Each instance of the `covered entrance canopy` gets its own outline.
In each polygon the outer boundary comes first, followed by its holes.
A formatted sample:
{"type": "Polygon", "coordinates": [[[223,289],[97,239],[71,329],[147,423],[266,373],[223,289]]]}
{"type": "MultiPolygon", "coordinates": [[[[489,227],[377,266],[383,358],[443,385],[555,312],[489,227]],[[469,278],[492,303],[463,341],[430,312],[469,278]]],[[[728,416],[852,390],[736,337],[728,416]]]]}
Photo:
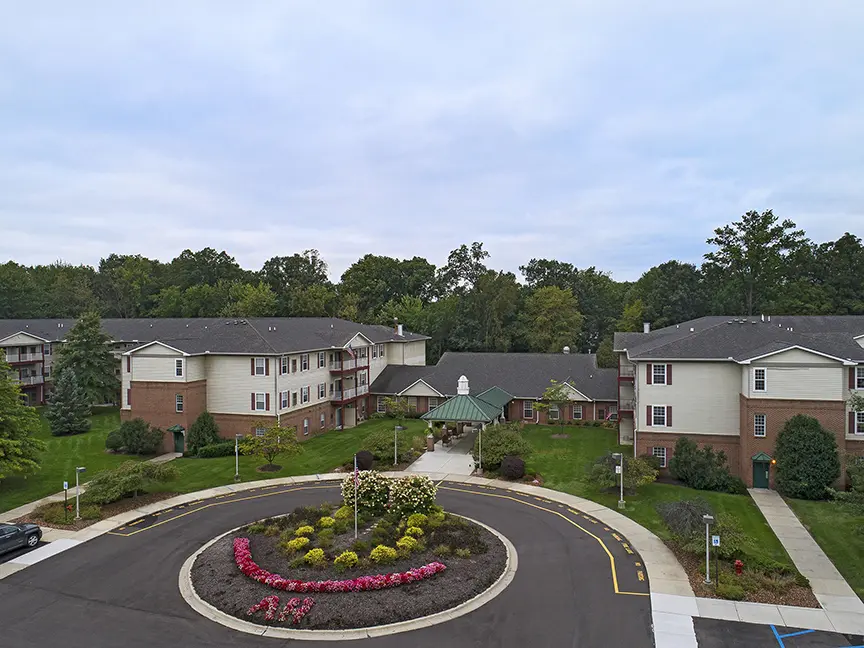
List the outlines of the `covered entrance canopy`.
{"type": "Polygon", "coordinates": [[[421,419],[431,422],[479,423],[485,424],[495,422],[500,415],[502,409],[474,396],[460,394],[422,415],[421,419]]]}

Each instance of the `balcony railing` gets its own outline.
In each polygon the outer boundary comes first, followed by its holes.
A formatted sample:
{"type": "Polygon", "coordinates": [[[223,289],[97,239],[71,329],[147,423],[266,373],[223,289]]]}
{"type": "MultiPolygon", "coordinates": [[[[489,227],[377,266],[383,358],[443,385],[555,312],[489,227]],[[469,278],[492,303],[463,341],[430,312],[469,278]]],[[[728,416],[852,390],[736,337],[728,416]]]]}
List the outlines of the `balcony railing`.
{"type": "Polygon", "coordinates": [[[627,399],[620,401],[618,407],[619,411],[633,411],[635,407],[635,400],[627,399]]]}
{"type": "Polygon", "coordinates": [[[39,353],[34,353],[6,354],[6,362],[9,363],[38,362],[44,359],[43,355],[40,351],[39,353]]]}
{"type": "Polygon", "coordinates": [[[22,385],[35,385],[44,383],[44,376],[40,375],[36,376],[29,376],[17,378],[17,381],[22,385]]]}
{"type": "Polygon", "coordinates": [[[368,356],[365,358],[359,358],[343,360],[337,360],[329,363],[329,367],[330,371],[348,371],[361,368],[365,368],[369,366],[369,361],[368,356]]]}
{"type": "Polygon", "coordinates": [[[619,365],[619,377],[626,377],[631,378],[635,376],[635,365],[619,365]]]}
{"type": "Polygon", "coordinates": [[[339,391],[335,391],[330,397],[330,401],[341,402],[345,402],[364,395],[368,393],[368,385],[363,385],[355,388],[350,388],[339,391]]]}

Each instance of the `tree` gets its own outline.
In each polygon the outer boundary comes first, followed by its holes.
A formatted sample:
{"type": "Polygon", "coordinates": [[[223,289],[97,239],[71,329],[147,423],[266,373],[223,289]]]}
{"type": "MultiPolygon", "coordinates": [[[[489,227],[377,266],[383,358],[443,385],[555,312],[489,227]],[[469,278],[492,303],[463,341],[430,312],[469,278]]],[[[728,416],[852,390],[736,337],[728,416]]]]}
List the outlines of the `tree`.
{"type": "Polygon", "coordinates": [[[721,272],[734,287],[739,297],[738,304],[748,316],[769,305],[779,283],[783,277],[785,257],[805,243],[804,231],[796,229],[795,222],[787,219],[780,222],[770,209],[764,212],[750,211],[743,215],[740,221],[715,229],[715,235],[706,240],[708,244],[716,246],[718,250],[705,254],[706,264],[721,272]]]}
{"type": "Polygon", "coordinates": [[[111,254],[106,258],[101,258],[95,284],[97,295],[103,307],[103,311],[107,316],[124,318],[139,317],[150,311],[154,297],[159,290],[162,270],[162,263],[139,255],[123,255],[111,254]]]}
{"type": "Polygon", "coordinates": [[[246,283],[236,282],[230,285],[228,293],[229,302],[222,310],[220,314],[227,317],[271,317],[277,314],[277,298],[268,284],[259,281],[257,285],[246,283]]]}
{"type": "Polygon", "coordinates": [[[11,379],[11,370],[4,358],[0,357],[0,479],[19,473],[27,473],[35,471],[39,466],[41,453],[46,450],[46,444],[36,437],[41,430],[41,424],[36,409],[23,405],[19,386],[11,379]]]}
{"type": "Polygon", "coordinates": [[[68,334],[55,359],[54,372],[60,373],[67,369],[72,369],[90,405],[117,402],[120,384],[115,374],[117,364],[110,347],[110,337],[102,332],[100,319],[97,313],[89,312],[84,314],[68,334]]]}
{"type": "Polygon", "coordinates": [[[643,302],[639,299],[625,307],[621,317],[618,321],[616,327],[617,331],[622,332],[639,332],[643,331],[644,313],[643,302]]]}
{"type": "Polygon", "coordinates": [[[163,442],[164,432],[159,428],[151,426],[141,418],[136,418],[131,420],[122,422],[119,429],[120,443],[121,447],[125,448],[126,453],[133,454],[154,454],[159,451],[163,442]]]}
{"type": "Polygon", "coordinates": [[[220,442],[219,429],[213,417],[209,412],[205,410],[196,419],[190,427],[186,436],[186,449],[189,454],[197,454],[198,450],[202,447],[220,442]]]}
{"type": "Polygon", "coordinates": [[[265,460],[266,464],[258,468],[265,471],[276,471],[282,468],[274,464],[276,458],[283,455],[290,457],[302,453],[303,449],[296,437],[296,427],[281,427],[277,424],[267,429],[261,437],[257,435],[246,437],[243,441],[244,454],[250,454],[258,456],[265,460]]]}
{"type": "Polygon", "coordinates": [[[512,273],[492,271],[490,270],[479,276],[471,290],[457,297],[455,321],[449,337],[449,346],[452,350],[509,352],[516,332],[514,327],[521,300],[521,289],[512,273]]]}
{"type": "Polygon", "coordinates": [[[584,318],[578,309],[578,305],[570,289],[562,289],[552,285],[535,290],[525,301],[525,306],[521,316],[521,322],[528,348],[532,351],[547,353],[561,352],[565,345],[578,350],[580,332],[584,318]]]}
{"type": "Polygon", "coordinates": [[[310,305],[317,305],[316,298],[327,292],[332,292],[328,276],[328,267],[316,249],[308,249],[300,253],[296,253],[290,256],[281,256],[273,257],[265,262],[259,274],[277,297],[278,314],[282,316],[323,316],[326,311],[304,312],[310,310],[310,305]],[[300,305],[301,295],[312,290],[311,295],[306,295],[304,304],[300,305]]]}
{"type": "MultiPolygon", "coordinates": [[[[659,472],[653,467],[649,461],[641,457],[630,457],[625,454],[623,458],[623,486],[626,491],[632,492],[655,481],[659,472]]],[[[619,477],[615,469],[621,461],[610,453],[599,458],[592,467],[588,477],[589,481],[599,490],[607,490],[619,486],[619,477]]]]}
{"type": "Polygon", "coordinates": [[[836,440],[833,435],[822,427],[817,419],[803,415],[796,415],[788,420],[778,436],[775,447],[776,473],[776,487],[781,494],[795,498],[816,500],[826,498],[828,494],[827,488],[840,477],[840,462],[836,440]]]}
{"type": "Polygon", "coordinates": [[[538,410],[547,412],[547,422],[549,419],[549,412],[553,410],[557,411],[557,416],[559,425],[563,432],[564,416],[562,408],[570,402],[571,389],[564,383],[559,382],[555,379],[551,379],[550,384],[544,391],[540,401],[536,402],[533,406],[538,410]]]}
{"type": "Polygon", "coordinates": [[[680,437],[676,443],[673,456],[669,463],[669,468],[671,476],[679,480],[689,487],[701,490],[706,490],[739,494],[746,490],[742,481],[738,478],[731,475],[727,463],[728,459],[724,451],[715,452],[711,445],[705,445],[700,449],[694,441],[685,437],[680,437]]]}
{"type": "Polygon", "coordinates": [[[10,261],[0,266],[0,319],[26,318],[37,317],[41,315],[38,309],[39,300],[30,269],[10,261]]]}
{"type": "Polygon", "coordinates": [[[52,435],[59,436],[78,434],[88,432],[91,426],[90,417],[91,411],[89,402],[86,394],[79,384],[74,369],[68,367],[55,376],[54,387],[48,401],[48,406],[45,415],[50,425],[52,435]]]}
{"type": "Polygon", "coordinates": [[[617,368],[619,363],[617,355],[614,351],[613,339],[607,335],[598,347],[596,354],[597,366],[601,368],[617,368]]]}
{"type": "Polygon", "coordinates": [[[218,252],[212,248],[208,247],[196,252],[187,249],[170,262],[166,270],[168,284],[178,286],[181,290],[200,285],[215,285],[221,281],[230,283],[236,281],[245,281],[250,278],[249,274],[241,268],[234,258],[224,251],[218,252]]]}
{"type": "Polygon", "coordinates": [[[82,498],[85,502],[100,505],[109,504],[129,496],[136,497],[140,493],[153,486],[174,480],[178,477],[179,472],[174,462],[161,463],[130,461],[125,461],[116,468],[99,473],[95,478],[88,483],[88,487],[82,498]]]}
{"type": "Polygon", "coordinates": [[[386,412],[394,418],[401,427],[404,427],[404,424],[411,410],[407,398],[401,397],[389,397],[389,396],[384,399],[385,408],[386,412]]]}
{"type": "Polygon", "coordinates": [[[654,267],[644,273],[630,289],[627,296],[628,304],[638,300],[642,301],[644,321],[651,322],[654,327],[660,328],[700,317],[707,313],[707,302],[705,298],[702,274],[698,268],[692,264],[672,260],[654,267]]]}
{"type": "Polygon", "coordinates": [[[342,275],[342,289],[359,297],[359,308],[361,316],[367,321],[374,318],[386,303],[393,301],[397,301],[406,296],[415,297],[425,304],[434,296],[435,266],[419,256],[409,260],[401,260],[390,257],[367,254],[349,267],[342,275]]]}
{"type": "Polygon", "coordinates": [[[439,269],[436,278],[439,294],[464,294],[474,288],[480,277],[487,273],[488,269],[483,261],[490,256],[488,252],[483,249],[483,242],[473,242],[470,247],[464,244],[450,252],[446,265],[439,269]]]}

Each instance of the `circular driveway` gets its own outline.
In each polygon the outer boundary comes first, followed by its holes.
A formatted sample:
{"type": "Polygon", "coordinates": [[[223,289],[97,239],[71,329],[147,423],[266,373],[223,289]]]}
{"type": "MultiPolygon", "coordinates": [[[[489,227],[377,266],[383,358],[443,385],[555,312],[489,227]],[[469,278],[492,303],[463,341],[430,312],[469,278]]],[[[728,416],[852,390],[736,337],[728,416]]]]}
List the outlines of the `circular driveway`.
{"type": "MultiPolygon", "coordinates": [[[[149,647],[157,645],[195,647],[298,645],[302,642],[262,638],[232,631],[194,612],[181,597],[177,583],[182,563],[207,541],[231,528],[302,506],[340,498],[337,482],[296,486],[272,486],[190,503],[141,519],[0,580],[0,644],[11,648],[50,645],[68,648],[149,647]]],[[[519,566],[513,581],[502,594],[472,613],[442,624],[397,635],[344,642],[315,642],[323,646],[428,647],[524,647],[625,646],[629,648],[652,647],[649,589],[639,557],[629,546],[626,539],[598,521],[555,502],[509,491],[444,482],[440,485],[438,500],[446,509],[486,523],[510,539],[519,553],[519,566]]]]}

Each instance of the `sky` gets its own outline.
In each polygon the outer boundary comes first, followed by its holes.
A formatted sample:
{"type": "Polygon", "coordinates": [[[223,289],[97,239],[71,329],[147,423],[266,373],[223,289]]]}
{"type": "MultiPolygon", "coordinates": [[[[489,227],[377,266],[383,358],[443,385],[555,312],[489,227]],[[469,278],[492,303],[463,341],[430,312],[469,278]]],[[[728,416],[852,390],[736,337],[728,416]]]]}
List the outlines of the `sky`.
{"type": "Polygon", "coordinates": [[[267,258],[318,248],[335,278],[367,252],[406,258],[418,255],[440,265],[459,244],[483,241],[491,267],[514,271],[532,258],[551,258],[609,271],[618,280],[636,280],[646,269],[670,259],[699,263],[712,230],[751,210],[772,209],[781,218],[791,218],[816,241],[833,240],[848,231],[864,236],[864,1],[684,1],[474,0],[361,1],[153,0],[147,3],[34,1],[4,4],[0,27],[0,262],[93,264],[113,252],[169,260],[184,249],[225,248],[245,268],[258,269],[267,258]]]}

